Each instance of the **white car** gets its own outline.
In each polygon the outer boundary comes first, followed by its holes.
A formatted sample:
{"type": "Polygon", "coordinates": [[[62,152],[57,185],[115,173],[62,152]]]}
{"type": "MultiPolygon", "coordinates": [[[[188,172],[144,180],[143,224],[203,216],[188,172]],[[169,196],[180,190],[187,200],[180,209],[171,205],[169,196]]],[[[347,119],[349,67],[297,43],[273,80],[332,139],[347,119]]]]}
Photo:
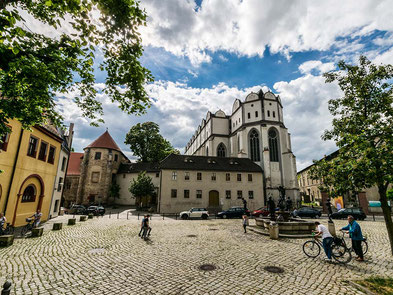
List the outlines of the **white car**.
{"type": "Polygon", "coordinates": [[[208,211],[204,208],[192,208],[188,211],[184,211],[180,213],[180,217],[183,219],[196,218],[208,219],[209,215],[208,211]]]}

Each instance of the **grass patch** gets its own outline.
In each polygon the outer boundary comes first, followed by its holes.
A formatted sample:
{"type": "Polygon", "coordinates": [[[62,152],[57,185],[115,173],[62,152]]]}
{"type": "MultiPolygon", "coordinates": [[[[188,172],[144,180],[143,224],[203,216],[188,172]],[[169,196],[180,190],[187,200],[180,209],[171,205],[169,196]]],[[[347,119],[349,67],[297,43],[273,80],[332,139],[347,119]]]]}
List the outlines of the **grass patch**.
{"type": "Polygon", "coordinates": [[[393,295],[393,278],[392,278],[371,277],[364,280],[359,281],[355,281],[359,284],[380,295],[393,295]]]}

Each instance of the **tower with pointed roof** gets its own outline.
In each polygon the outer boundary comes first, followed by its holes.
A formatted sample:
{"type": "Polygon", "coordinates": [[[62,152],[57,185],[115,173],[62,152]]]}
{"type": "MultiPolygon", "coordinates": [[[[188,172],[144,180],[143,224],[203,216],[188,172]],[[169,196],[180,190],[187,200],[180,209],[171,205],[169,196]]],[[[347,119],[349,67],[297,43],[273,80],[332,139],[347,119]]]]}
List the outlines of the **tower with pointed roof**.
{"type": "MultiPolygon", "coordinates": [[[[109,192],[111,186],[116,180],[116,175],[119,169],[121,163],[129,162],[127,158],[113,139],[107,129],[104,133],[84,149],[83,157],[75,157],[80,162],[79,169],[79,181],[75,201],[78,204],[82,204],[87,205],[93,203],[106,204],[111,202],[109,192]]],[[[76,166],[71,163],[71,167],[76,166]]]]}

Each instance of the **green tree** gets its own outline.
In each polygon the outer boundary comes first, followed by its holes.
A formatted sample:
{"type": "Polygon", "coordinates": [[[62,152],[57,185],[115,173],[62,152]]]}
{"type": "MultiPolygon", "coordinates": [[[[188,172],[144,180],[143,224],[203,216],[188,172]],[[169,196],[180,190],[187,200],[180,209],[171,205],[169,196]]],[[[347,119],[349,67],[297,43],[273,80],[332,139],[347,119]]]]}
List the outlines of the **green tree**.
{"type": "Polygon", "coordinates": [[[129,190],[133,195],[136,199],[136,203],[138,207],[141,202],[142,197],[153,196],[155,193],[155,188],[151,177],[147,176],[145,172],[140,172],[136,181],[134,178],[129,188],[129,190]]]}
{"type": "Polygon", "coordinates": [[[139,123],[132,127],[126,136],[125,143],[129,145],[134,155],[138,156],[140,161],[145,162],[157,162],[163,160],[167,156],[172,153],[179,154],[179,151],[173,148],[169,141],[168,141],[162,137],[159,132],[159,127],[157,123],[151,122],[147,122],[143,123],[139,123]]]}
{"type": "Polygon", "coordinates": [[[114,183],[113,182],[109,189],[109,193],[110,197],[116,198],[115,199],[120,197],[120,186],[118,184],[114,183]]]}
{"type": "Polygon", "coordinates": [[[332,159],[323,159],[317,162],[311,172],[314,178],[321,178],[326,186],[333,190],[333,193],[356,192],[375,185],[377,186],[382,209],[390,242],[391,250],[393,255],[393,226],[391,212],[387,200],[387,188],[393,181],[393,90],[392,86],[393,70],[393,65],[374,65],[366,57],[360,56],[358,65],[351,65],[342,61],[338,63],[339,71],[324,74],[327,83],[337,81],[345,96],[329,101],[329,110],[334,117],[332,130],[326,130],[322,136],[322,140],[334,140],[339,148],[338,154],[332,159]]]}
{"type": "Polygon", "coordinates": [[[118,103],[121,110],[131,114],[143,114],[150,101],[142,85],[153,80],[151,73],[141,65],[139,59],[142,54],[141,38],[138,32],[138,27],[146,24],[146,13],[139,6],[139,2],[135,0],[69,0],[65,1],[53,0],[1,0],[0,5],[0,90],[2,98],[0,100],[0,135],[5,133],[7,119],[17,118],[25,128],[50,121],[59,125],[62,118],[55,109],[57,93],[66,93],[72,90],[78,90],[80,94],[74,99],[82,111],[83,116],[89,118],[94,126],[98,124],[103,113],[102,104],[96,98],[94,67],[97,52],[101,55],[99,69],[107,74],[104,91],[113,102],[118,103]],[[47,28],[59,36],[54,37],[38,32],[32,32],[21,13],[26,13],[42,24],[40,28],[44,32],[47,28]],[[72,33],[62,33],[68,28],[72,33]]]}

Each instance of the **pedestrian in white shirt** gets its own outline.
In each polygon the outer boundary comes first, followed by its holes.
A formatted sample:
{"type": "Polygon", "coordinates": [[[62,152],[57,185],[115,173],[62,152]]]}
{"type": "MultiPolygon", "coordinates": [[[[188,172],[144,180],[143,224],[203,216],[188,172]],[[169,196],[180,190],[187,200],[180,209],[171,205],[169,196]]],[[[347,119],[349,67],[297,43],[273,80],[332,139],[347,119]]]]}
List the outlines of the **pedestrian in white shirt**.
{"type": "Polygon", "coordinates": [[[333,236],[332,236],[327,228],[323,225],[321,225],[317,220],[315,223],[316,229],[316,233],[315,237],[317,237],[321,236],[322,238],[322,242],[325,253],[327,257],[325,260],[330,261],[331,261],[332,251],[333,236]]]}

